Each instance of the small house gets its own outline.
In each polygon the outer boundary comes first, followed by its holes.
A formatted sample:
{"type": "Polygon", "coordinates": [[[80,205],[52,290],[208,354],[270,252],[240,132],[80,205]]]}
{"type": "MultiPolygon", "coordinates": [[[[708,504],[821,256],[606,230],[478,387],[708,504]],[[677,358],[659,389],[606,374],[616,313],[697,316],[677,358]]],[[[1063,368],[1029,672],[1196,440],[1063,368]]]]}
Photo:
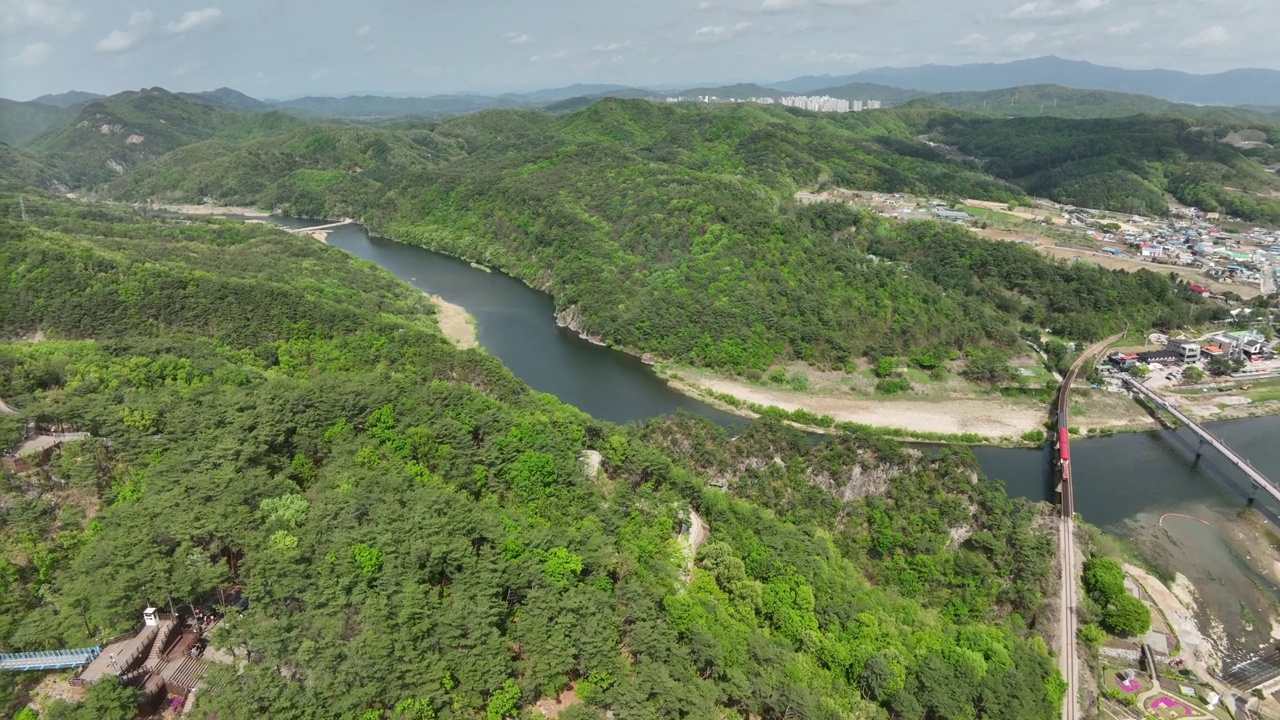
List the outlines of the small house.
{"type": "Polygon", "coordinates": [[[1137,354],[1117,352],[1108,356],[1108,362],[1113,366],[1119,370],[1129,370],[1136,366],[1139,362],[1137,354]]]}

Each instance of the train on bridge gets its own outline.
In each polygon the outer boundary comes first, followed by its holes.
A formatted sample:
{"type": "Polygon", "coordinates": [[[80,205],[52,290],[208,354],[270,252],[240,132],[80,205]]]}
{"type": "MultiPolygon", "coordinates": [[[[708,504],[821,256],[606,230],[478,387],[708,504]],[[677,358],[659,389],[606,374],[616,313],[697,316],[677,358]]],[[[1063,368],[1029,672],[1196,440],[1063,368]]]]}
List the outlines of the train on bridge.
{"type": "Polygon", "coordinates": [[[1068,465],[1070,461],[1070,445],[1068,428],[1060,425],[1058,428],[1057,457],[1059,465],[1064,467],[1068,465]]]}

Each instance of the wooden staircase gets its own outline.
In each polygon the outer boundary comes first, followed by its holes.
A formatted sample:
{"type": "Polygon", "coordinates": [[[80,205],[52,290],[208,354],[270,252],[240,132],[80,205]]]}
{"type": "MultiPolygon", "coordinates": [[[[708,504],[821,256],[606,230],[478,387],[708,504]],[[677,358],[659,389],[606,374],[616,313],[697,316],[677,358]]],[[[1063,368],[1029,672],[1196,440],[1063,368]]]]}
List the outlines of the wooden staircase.
{"type": "Polygon", "coordinates": [[[178,625],[176,619],[168,616],[160,621],[155,639],[152,643],[149,654],[143,666],[150,672],[157,672],[166,662],[163,651],[171,639],[173,631],[178,625]]]}
{"type": "Polygon", "coordinates": [[[171,689],[180,688],[184,695],[194,689],[206,670],[206,665],[204,661],[198,658],[189,657],[184,659],[168,679],[168,683],[171,689]]]}

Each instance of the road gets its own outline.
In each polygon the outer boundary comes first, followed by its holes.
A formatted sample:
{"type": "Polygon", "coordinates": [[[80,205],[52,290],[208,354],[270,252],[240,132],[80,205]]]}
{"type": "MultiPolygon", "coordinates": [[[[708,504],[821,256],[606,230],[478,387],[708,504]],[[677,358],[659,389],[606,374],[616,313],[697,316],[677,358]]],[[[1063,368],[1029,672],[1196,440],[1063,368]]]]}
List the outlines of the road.
{"type": "MultiPolygon", "coordinates": [[[[1059,666],[1067,686],[1062,709],[1062,720],[1080,720],[1080,708],[1076,609],[1079,590],[1077,584],[1077,556],[1075,548],[1074,513],[1074,480],[1070,464],[1059,471],[1063,473],[1062,482],[1061,513],[1059,524],[1059,547],[1060,569],[1059,598],[1060,614],[1058,631],[1060,639],[1059,666]]],[[[1069,418],[1070,390],[1072,384],[1082,369],[1088,366],[1092,358],[1122,338],[1124,334],[1116,334],[1087,348],[1072,366],[1064,378],[1057,404],[1057,415],[1060,426],[1065,427],[1069,418]]]]}

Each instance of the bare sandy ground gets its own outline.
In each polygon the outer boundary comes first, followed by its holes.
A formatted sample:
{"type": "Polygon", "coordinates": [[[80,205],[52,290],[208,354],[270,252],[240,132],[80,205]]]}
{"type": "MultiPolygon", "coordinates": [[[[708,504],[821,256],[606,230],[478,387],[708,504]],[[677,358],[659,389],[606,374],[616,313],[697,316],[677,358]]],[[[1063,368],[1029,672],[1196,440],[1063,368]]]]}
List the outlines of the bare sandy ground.
{"type": "Polygon", "coordinates": [[[479,346],[474,321],[463,307],[449,303],[439,296],[424,293],[438,309],[437,320],[443,334],[460,349],[469,349],[479,346]]]}
{"type": "Polygon", "coordinates": [[[228,206],[200,204],[188,204],[186,205],[154,205],[154,209],[193,215],[240,215],[248,217],[268,217],[271,213],[264,212],[256,208],[236,206],[228,206]]]}
{"type": "Polygon", "coordinates": [[[971,399],[871,400],[829,397],[778,389],[761,388],[727,379],[699,377],[696,384],[719,393],[731,395],[745,402],[777,407],[789,411],[804,409],[819,415],[827,415],[839,422],[847,422],[927,433],[954,434],[975,433],[991,438],[1020,436],[1026,432],[1043,428],[1045,412],[997,399],[971,399]]]}
{"type": "Polygon", "coordinates": [[[1173,627],[1185,651],[1179,656],[1202,678],[1210,678],[1209,668],[1219,666],[1219,660],[1214,649],[1201,632],[1194,616],[1196,605],[1190,591],[1190,582],[1179,574],[1172,590],[1152,574],[1134,565],[1126,563],[1122,569],[1141,584],[1154,603],[1163,613],[1173,627]]]}
{"type": "Polygon", "coordinates": [[[1009,210],[1007,204],[998,202],[967,199],[963,204],[999,212],[1026,220],[1033,221],[1048,219],[1056,225],[1066,225],[1066,219],[1048,210],[1034,210],[1023,207],[1019,207],[1014,210],[1009,210]]]}
{"type": "Polygon", "coordinates": [[[1260,288],[1250,285],[1219,282],[1208,278],[1194,268],[1150,263],[1136,259],[1120,257],[1101,252],[1057,246],[1055,240],[1029,232],[1020,232],[988,228],[974,230],[975,234],[992,239],[1007,241],[1028,240],[1042,252],[1052,257],[1067,259],[1079,259],[1095,263],[1107,269],[1116,269],[1132,272],[1143,269],[1159,274],[1173,272],[1193,283],[1200,284],[1218,293],[1232,291],[1246,299],[1260,295],[1260,288]]]}

